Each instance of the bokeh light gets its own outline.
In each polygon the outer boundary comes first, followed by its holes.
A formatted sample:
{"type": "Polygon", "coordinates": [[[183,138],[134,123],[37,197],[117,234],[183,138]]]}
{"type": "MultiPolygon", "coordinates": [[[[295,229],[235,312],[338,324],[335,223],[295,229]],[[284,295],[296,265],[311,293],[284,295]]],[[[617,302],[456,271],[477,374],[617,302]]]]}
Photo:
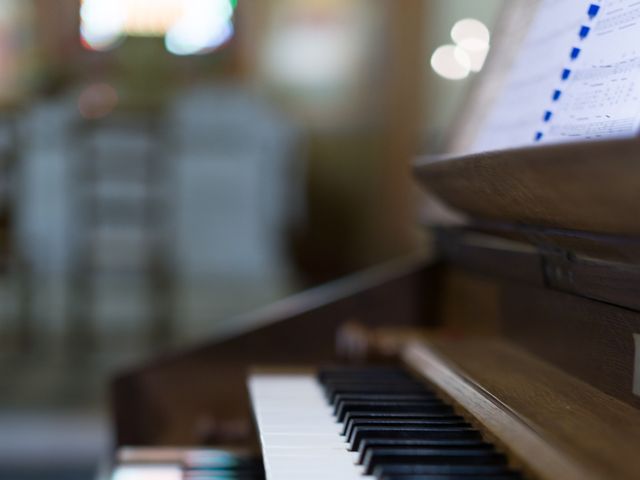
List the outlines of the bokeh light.
{"type": "Polygon", "coordinates": [[[226,43],[234,34],[232,19],[234,10],[237,4],[237,0],[83,0],[80,13],[81,19],[80,31],[82,43],[87,49],[102,51],[116,47],[125,36],[165,36],[165,44],[168,51],[178,55],[187,55],[207,53],[226,43]]]}
{"type": "Polygon", "coordinates": [[[117,92],[113,86],[105,83],[96,83],[88,86],[83,89],[78,98],[78,109],[82,117],[89,119],[97,119],[105,117],[113,111],[117,105],[119,100],[117,92]]]}
{"type": "Polygon", "coordinates": [[[469,56],[465,50],[455,45],[449,44],[438,47],[434,52],[431,58],[431,66],[436,73],[444,78],[451,80],[460,80],[466,78],[469,74],[471,70],[469,56]]]}
{"type": "Polygon", "coordinates": [[[467,52],[470,62],[470,69],[474,72],[478,72],[482,69],[490,48],[490,33],[485,24],[478,20],[470,18],[466,18],[455,23],[451,31],[451,37],[456,44],[467,52]]]}
{"type": "Polygon", "coordinates": [[[451,29],[451,35],[454,45],[443,45],[434,52],[431,59],[431,66],[438,75],[451,80],[460,80],[465,78],[472,72],[479,72],[483,67],[490,48],[490,32],[486,25],[477,19],[465,18],[456,22],[451,29]]]}
{"type": "Polygon", "coordinates": [[[308,88],[321,90],[329,85],[336,85],[342,83],[353,74],[353,70],[356,64],[357,52],[353,34],[339,26],[330,26],[311,24],[292,25],[281,30],[274,36],[268,46],[265,58],[271,78],[278,83],[296,88],[308,88]]]}
{"type": "Polygon", "coordinates": [[[101,51],[110,49],[118,44],[123,35],[126,18],[126,11],[124,3],[119,0],[84,0],[81,6],[80,13],[81,22],[80,29],[81,37],[83,45],[88,49],[101,51]]]}
{"type": "Polygon", "coordinates": [[[124,28],[125,33],[130,36],[163,36],[172,25],[176,22],[176,18],[180,18],[184,12],[184,0],[117,0],[122,1],[126,4],[127,19],[124,28]]]}
{"type": "Polygon", "coordinates": [[[233,36],[234,30],[231,20],[233,15],[233,4],[228,0],[187,0],[185,4],[184,13],[167,32],[165,39],[165,44],[168,51],[177,55],[189,55],[209,52],[224,44],[233,36]]]}
{"type": "Polygon", "coordinates": [[[456,44],[469,52],[475,51],[479,51],[488,49],[490,41],[490,33],[485,24],[478,20],[470,18],[466,18],[455,23],[451,31],[451,37],[456,44]]]}

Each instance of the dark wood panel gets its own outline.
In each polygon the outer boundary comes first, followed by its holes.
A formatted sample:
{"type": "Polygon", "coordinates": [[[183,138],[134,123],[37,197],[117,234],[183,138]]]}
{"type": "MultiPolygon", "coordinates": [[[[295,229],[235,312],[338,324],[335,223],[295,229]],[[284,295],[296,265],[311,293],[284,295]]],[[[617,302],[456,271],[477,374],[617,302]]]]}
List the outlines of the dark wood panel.
{"type": "Polygon", "coordinates": [[[540,285],[544,285],[544,280],[541,268],[541,259],[540,252],[532,245],[521,242],[508,241],[494,236],[480,234],[463,230],[448,229],[439,231],[437,244],[440,253],[449,264],[493,276],[540,285]]]}
{"type": "Polygon", "coordinates": [[[580,254],[575,251],[560,248],[557,244],[546,243],[544,239],[531,239],[531,243],[517,242],[466,230],[450,230],[439,234],[438,245],[443,257],[451,264],[472,271],[495,277],[575,294],[581,296],[640,311],[640,263],[596,259],[580,254]]]}
{"type": "Polygon", "coordinates": [[[640,311],[640,265],[633,265],[596,261],[587,259],[573,258],[562,253],[551,253],[543,256],[542,268],[545,281],[550,288],[609,303],[638,311],[640,311]]]}
{"type": "Polygon", "coordinates": [[[533,353],[602,390],[640,408],[640,399],[632,394],[634,350],[633,333],[640,333],[640,273],[637,265],[577,258],[557,250],[515,249],[506,244],[470,240],[473,236],[445,236],[451,245],[441,247],[449,263],[444,274],[441,313],[445,328],[485,334],[499,331],[533,353]]]}
{"type": "Polygon", "coordinates": [[[558,228],[552,228],[521,224],[510,224],[502,222],[496,222],[475,220],[469,224],[468,230],[483,233],[549,249],[558,249],[575,252],[575,254],[607,261],[629,263],[640,263],[640,237],[627,235],[610,235],[558,228]]]}
{"type": "Polygon", "coordinates": [[[640,314],[626,309],[560,292],[512,283],[502,285],[502,307],[501,316],[505,335],[531,352],[611,395],[640,409],[640,398],[632,393],[634,355],[633,333],[640,333],[640,314]]]}
{"type": "Polygon", "coordinates": [[[452,266],[448,266],[442,275],[438,313],[439,325],[448,332],[457,334],[496,335],[500,330],[500,302],[501,292],[500,285],[491,277],[452,266]]]}

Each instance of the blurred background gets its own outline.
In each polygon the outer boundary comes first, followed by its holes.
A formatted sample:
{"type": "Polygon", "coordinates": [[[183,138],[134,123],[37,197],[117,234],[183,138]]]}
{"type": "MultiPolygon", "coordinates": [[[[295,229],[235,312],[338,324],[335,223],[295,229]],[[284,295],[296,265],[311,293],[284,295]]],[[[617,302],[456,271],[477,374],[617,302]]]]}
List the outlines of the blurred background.
{"type": "Polygon", "coordinates": [[[414,155],[444,151],[457,112],[465,105],[465,96],[490,49],[490,34],[503,0],[130,0],[0,0],[0,479],[90,479],[110,443],[106,387],[110,373],[161,352],[214,336],[218,320],[251,310],[295,292],[375,264],[426,248],[416,221],[422,198],[411,180],[410,165],[414,155]]]}

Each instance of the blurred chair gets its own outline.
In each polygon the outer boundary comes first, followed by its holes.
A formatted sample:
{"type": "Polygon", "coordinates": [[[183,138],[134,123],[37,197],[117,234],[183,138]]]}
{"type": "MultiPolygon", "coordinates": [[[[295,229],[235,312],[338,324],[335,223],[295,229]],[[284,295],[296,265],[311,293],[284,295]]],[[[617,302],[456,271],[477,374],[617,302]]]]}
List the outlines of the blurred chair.
{"type": "Polygon", "coordinates": [[[169,249],[171,234],[168,219],[169,203],[167,197],[167,161],[163,144],[162,118],[157,111],[139,112],[115,112],[102,119],[80,121],[76,131],[78,153],[73,174],[75,179],[77,238],[72,278],[72,298],[73,312],[70,317],[69,332],[71,341],[82,347],[92,346],[99,340],[112,341],[118,344],[125,338],[146,339],[151,350],[165,345],[171,338],[173,330],[173,312],[169,249]],[[133,319],[129,327],[122,319],[133,319]],[[124,311],[134,305],[133,313],[124,311]]]}

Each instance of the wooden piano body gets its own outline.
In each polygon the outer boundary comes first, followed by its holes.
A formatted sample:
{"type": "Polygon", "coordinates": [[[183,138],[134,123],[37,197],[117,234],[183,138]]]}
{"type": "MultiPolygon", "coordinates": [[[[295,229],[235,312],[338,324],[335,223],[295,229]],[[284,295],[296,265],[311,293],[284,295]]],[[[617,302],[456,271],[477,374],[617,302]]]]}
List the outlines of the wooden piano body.
{"type": "MultiPolygon", "coordinates": [[[[111,392],[117,446],[150,446],[257,445],[246,385],[248,371],[255,365],[313,366],[340,362],[395,361],[405,365],[432,384],[504,451],[529,479],[640,479],[640,197],[640,139],[629,139],[546,146],[451,158],[445,161],[419,160],[414,173],[430,192],[465,216],[459,224],[431,223],[425,225],[434,241],[433,253],[427,257],[403,259],[298,295],[223,325],[218,335],[189,350],[176,352],[120,374],[113,382],[111,392]]],[[[488,87],[502,67],[489,68],[462,123],[458,126],[451,151],[463,151],[486,106],[488,87]]],[[[509,40],[517,35],[536,2],[511,2],[502,30],[509,40]]],[[[507,63],[517,41],[496,45],[492,63],[507,63]]]]}
{"type": "Polygon", "coordinates": [[[313,365],[387,357],[403,362],[434,383],[535,478],[640,478],[640,371],[638,346],[640,330],[640,218],[634,208],[640,198],[640,166],[637,162],[638,139],[555,146],[418,164],[416,175],[447,202],[470,215],[464,226],[432,227],[437,252],[433,257],[406,259],[292,297],[255,314],[231,321],[218,337],[188,351],[172,354],[119,375],[112,385],[117,445],[140,446],[231,444],[255,445],[246,386],[247,371],[254,365],[313,365]]]}

